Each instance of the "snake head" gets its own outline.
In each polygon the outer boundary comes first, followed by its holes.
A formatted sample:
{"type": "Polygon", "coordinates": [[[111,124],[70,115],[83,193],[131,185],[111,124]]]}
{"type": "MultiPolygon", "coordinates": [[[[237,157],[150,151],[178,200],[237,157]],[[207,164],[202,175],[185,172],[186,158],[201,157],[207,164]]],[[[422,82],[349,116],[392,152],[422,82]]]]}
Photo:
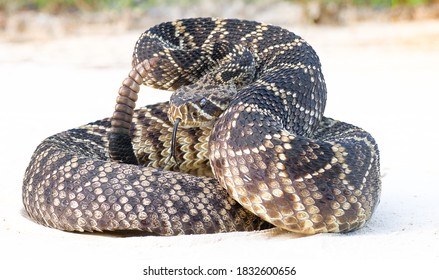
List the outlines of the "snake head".
{"type": "Polygon", "coordinates": [[[170,156],[177,163],[176,149],[177,141],[177,130],[179,125],[187,128],[190,127],[212,127],[217,118],[226,110],[230,102],[237,92],[236,88],[232,83],[228,84],[214,85],[208,85],[200,83],[190,85],[181,87],[174,92],[170,99],[170,106],[168,112],[168,118],[174,125],[171,142],[171,149],[170,156]]]}
{"type": "Polygon", "coordinates": [[[190,85],[181,87],[173,93],[170,99],[170,107],[168,113],[169,120],[175,124],[177,119],[180,119],[179,125],[183,127],[211,127],[219,116],[226,110],[230,102],[236,94],[236,88],[233,84],[211,85],[192,84],[190,85]]]}

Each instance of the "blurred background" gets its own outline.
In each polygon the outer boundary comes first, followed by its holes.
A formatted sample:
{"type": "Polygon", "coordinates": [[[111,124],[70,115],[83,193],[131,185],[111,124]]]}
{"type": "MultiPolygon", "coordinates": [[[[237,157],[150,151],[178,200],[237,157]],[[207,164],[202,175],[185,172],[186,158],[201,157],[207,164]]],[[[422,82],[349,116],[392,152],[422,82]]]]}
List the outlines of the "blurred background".
{"type": "Polygon", "coordinates": [[[184,17],[191,17],[203,15],[227,17],[250,18],[281,25],[304,24],[327,25],[344,25],[367,20],[388,20],[393,21],[439,19],[439,0],[314,0],[310,1],[302,0],[227,0],[223,1],[207,0],[124,0],[120,1],[108,0],[0,0],[0,38],[15,41],[56,37],[75,34],[83,32],[118,32],[145,27],[160,21],[184,17]]]}

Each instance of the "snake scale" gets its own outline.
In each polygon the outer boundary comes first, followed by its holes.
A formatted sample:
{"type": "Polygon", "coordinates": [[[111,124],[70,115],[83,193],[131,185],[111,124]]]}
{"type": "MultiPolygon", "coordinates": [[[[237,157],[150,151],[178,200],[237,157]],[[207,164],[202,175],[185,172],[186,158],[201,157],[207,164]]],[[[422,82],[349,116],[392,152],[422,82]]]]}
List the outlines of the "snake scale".
{"type": "Polygon", "coordinates": [[[28,215],[38,223],[66,231],[100,231],[137,230],[159,235],[196,234],[265,229],[275,226],[297,233],[346,232],[361,228],[371,217],[379,201],[381,188],[378,146],[372,136],[358,127],[323,116],[327,92],[319,58],[311,46],[299,36],[283,28],[247,20],[207,18],[195,18],[162,23],[145,31],[137,41],[133,56],[133,68],[120,87],[114,116],[51,136],[38,146],[25,173],[23,187],[23,202],[28,215]],[[140,84],[174,91],[170,101],[135,109],[140,84]]]}

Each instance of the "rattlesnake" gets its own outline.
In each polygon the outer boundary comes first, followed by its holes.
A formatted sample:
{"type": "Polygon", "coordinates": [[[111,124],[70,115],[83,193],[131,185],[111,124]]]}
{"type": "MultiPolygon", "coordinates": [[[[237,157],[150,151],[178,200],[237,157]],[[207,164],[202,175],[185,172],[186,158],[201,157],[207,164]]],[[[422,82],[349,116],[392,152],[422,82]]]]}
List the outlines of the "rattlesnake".
{"type": "Polygon", "coordinates": [[[343,232],[358,229],[369,220],[378,204],[381,190],[378,147],[370,134],[355,126],[323,116],[326,99],[326,88],[318,56],[309,44],[292,32],[275,26],[244,20],[205,18],[196,18],[163,23],[149,29],[141,35],[135,47],[132,70],[120,89],[115,112],[112,117],[55,135],[44,140],[34,153],[25,174],[23,189],[23,203],[31,218],[37,222],[58,229],[74,231],[93,231],[133,229],[163,235],[223,232],[241,230],[255,230],[276,226],[298,233],[343,232]],[[141,83],[158,88],[175,91],[169,102],[134,109],[141,83]],[[174,122],[181,121],[176,136],[172,137],[174,122]]]}

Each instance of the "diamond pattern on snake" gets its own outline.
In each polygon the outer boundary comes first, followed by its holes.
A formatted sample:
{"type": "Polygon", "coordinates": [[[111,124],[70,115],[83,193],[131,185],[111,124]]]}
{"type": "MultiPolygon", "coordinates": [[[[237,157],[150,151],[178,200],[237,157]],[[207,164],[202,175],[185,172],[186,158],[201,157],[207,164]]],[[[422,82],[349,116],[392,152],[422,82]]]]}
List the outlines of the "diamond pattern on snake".
{"type": "Polygon", "coordinates": [[[23,184],[23,204],[31,219],[46,226],[67,231],[105,231],[134,230],[157,235],[199,234],[258,230],[276,227],[302,234],[313,234],[325,232],[347,232],[362,228],[371,217],[379,202],[381,187],[378,146],[372,136],[359,127],[324,116],[327,92],[319,57],[312,47],[301,37],[283,28],[253,21],[212,18],[193,18],[161,23],[145,31],[135,45],[131,70],[119,90],[113,116],[50,136],[37,147],[26,171],[23,184]],[[136,108],[137,97],[142,85],[173,91],[169,102],[136,108]]]}

